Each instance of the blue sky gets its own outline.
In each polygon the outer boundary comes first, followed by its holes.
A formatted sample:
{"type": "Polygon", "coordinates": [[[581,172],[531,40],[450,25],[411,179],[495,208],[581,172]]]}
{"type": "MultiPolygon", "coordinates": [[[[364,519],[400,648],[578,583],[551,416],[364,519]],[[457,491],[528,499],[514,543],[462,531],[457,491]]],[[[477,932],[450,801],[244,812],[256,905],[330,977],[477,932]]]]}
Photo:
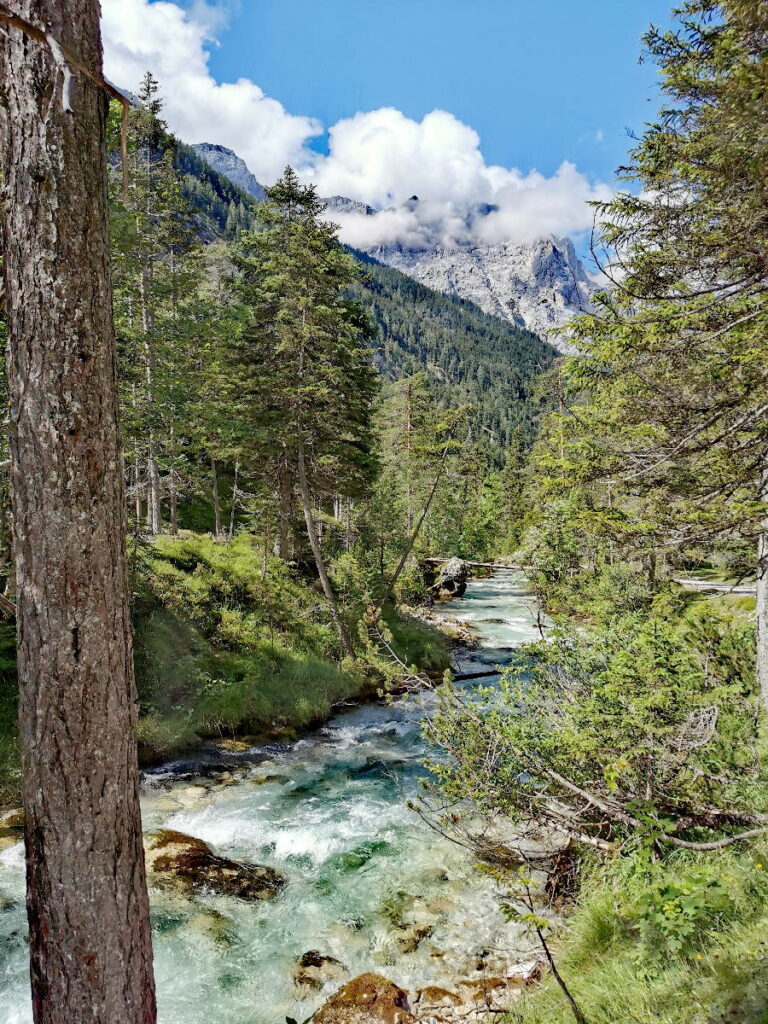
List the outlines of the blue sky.
{"type": "Polygon", "coordinates": [[[239,153],[262,184],[272,184],[288,162],[324,196],[341,194],[383,211],[375,218],[352,214],[340,219],[343,240],[362,248],[397,243],[418,246],[528,241],[546,234],[569,235],[581,245],[592,222],[591,201],[607,199],[616,189],[615,168],[624,161],[629,144],[625,129],[639,131],[658,106],[657,81],[654,66],[638,63],[641,36],[651,21],[667,24],[669,0],[582,0],[581,4],[558,0],[326,0],[102,0],[106,73],[118,84],[134,89],[147,68],[160,79],[168,124],[184,141],[219,143],[239,153]],[[415,208],[405,202],[415,193],[421,201],[415,208]]]}
{"type": "Polygon", "coordinates": [[[626,127],[639,129],[655,108],[647,100],[656,94],[655,69],[638,63],[641,36],[651,21],[666,25],[670,0],[430,0],[296,0],[285,2],[243,0],[212,53],[210,66],[219,80],[248,76],[294,113],[313,115],[329,125],[358,111],[392,105],[417,120],[434,108],[447,109],[478,132],[487,161],[552,173],[565,158],[603,179],[611,174],[624,158],[627,148],[626,127]]]}

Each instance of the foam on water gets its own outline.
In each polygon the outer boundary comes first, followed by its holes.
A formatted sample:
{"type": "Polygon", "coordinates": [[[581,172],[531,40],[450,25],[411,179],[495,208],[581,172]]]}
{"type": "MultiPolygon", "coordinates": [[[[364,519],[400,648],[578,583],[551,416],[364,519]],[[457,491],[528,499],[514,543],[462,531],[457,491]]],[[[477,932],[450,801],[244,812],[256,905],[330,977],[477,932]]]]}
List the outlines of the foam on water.
{"type": "MultiPolygon", "coordinates": [[[[469,853],[430,831],[406,803],[418,791],[423,751],[419,725],[430,700],[408,699],[393,705],[374,705],[353,709],[286,750],[274,750],[233,786],[215,783],[205,790],[161,776],[144,789],[143,806],[145,828],[171,827],[203,839],[218,852],[237,860],[271,865],[287,876],[288,884],[275,900],[255,905],[218,897],[187,899],[158,891],[152,894],[157,986],[161,1024],[277,1024],[287,1015],[303,1020],[329,995],[327,991],[298,1002],[290,973],[297,958],[312,948],[343,961],[352,975],[374,969],[407,988],[503,971],[526,957],[526,945],[500,912],[491,881],[476,869],[469,853]],[[403,922],[428,924],[431,931],[412,952],[404,952],[403,922]]],[[[482,646],[461,662],[467,672],[505,661],[511,648],[535,636],[536,610],[517,573],[499,572],[494,578],[470,582],[466,596],[440,608],[473,624],[482,646]]],[[[24,874],[21,846],[0,853],[0,1020],[15,1024],[30,1024],[23,899],[24,874]]]]}

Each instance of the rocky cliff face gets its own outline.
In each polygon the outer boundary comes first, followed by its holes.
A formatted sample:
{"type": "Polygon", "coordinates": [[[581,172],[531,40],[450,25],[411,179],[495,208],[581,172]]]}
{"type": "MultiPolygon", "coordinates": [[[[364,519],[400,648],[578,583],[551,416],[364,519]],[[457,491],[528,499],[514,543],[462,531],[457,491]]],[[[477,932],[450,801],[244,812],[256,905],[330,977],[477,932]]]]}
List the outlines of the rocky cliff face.
{"type": "Polygon", "coordinates": [[[243,159],[231,150],[223,146],[206,143],[200,143],[192,147],[198,155],[208,163],[216,172],[223,175],[258,201],[264,200],[265,196],[264,188],[250,171],[243,159]]]}
{"type": "Polygon", "coordinates": [[[399,246],[382,246],[367,250],[374,258],[407,274],[430,288],[474,302],[484,311],[525,327],[539,334],[561,351],[571,351],[568,339],[553,333],[575,315],[589,309],[591,298],[598,288],[585,272],[570,240],[548,236],[531,243],[506,242],[494,245],[423,249],[410,249],[399,246]]]}
{"type": "MultiPolygon", "coordinates": [[[[527,244],[509,241],[491,245],[466,244],[449,247],[409,248],[399,244],[374,246],[363,250],[378,261],[401,271],[429,288],[473,302],[484,311],[535,332],[562,352],[573,351],[566,337],[555,333],[575,315],[588,309],[597,287],[587,274],[570,240],[549,235],[527,244]]],[[[258,200],[265,199],[264,189],[237,154],[223,146],[201,143],[193,148],[213,168],[258,200]]],[[[376,218],[378,211],[367,205],[339,195],[324,199],[331,219],[334,214],[376,218]]],[[[420,202],[415,196],[401,207],[407,210],[420,202]]],[[[480,218],[487,210],[474,208],[471,216],[480,218]]]]}

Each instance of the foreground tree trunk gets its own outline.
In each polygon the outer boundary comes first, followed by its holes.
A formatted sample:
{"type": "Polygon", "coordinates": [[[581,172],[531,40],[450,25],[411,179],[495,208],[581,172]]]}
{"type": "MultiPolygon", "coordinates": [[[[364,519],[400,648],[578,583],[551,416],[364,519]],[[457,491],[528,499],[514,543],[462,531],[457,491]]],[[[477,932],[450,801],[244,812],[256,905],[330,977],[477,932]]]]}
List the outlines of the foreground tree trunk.
{"type": "MultiPolygon", "coordinates": [[[[20,713],[33,1009],[36,1024],[153,1024],[155,1015],[148,905],[141,839],[135,725],[136,707],[126,575],[123,467],[117,427],[115,351],[107,245],[106,96],[82,71],[72,69],[71,110],[67,110],[67,72],[56,50],[16,27],[0,32],[0,73],[4,199],[5,284],[8,310],[11,444],[16,568],[20,713]]],[[[102,67],[98,0],[16,0],[12,11],[42,28],[98,77],[102,67]]]]}

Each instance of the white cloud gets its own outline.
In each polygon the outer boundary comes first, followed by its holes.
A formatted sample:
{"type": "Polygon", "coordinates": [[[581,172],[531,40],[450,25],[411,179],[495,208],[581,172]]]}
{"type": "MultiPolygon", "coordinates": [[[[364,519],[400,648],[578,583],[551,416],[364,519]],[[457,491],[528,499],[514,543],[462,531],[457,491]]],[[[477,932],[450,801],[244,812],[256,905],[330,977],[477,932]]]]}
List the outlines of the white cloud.
{"type": "Polygon", "coordinates": [[[214,142],[233,148],[244,158],[258,178],[267,182],[274,181],[289,162],[301,169],[311,158],[306,148],[307,141],[322,131],[322,126],[312,118],[288,114],[279,102],[269,97],[252,81],[242,78],[233,83],[218,84],[209,72],[207,46],[213,30],[221,27],[220,17],[226,6],[196,2],[188,12],[174,3],[143,0],[102,0],[102,23],[106,75],[120,87],[135,91],[146,70],[151,70],[160,82],[165,105],[164,115],[173,131],[187,142],[214,142]]]}
{"type": "Polygon", "coordinates": [[[610,196],[608,185],[591,183],[572,163],[564,162],[552,176],[486,164],[477,133],[450,113],[436,109],[417,122],[394,108],[382,108],[339,121],[328,130],[328,155],[317,155],[307,144],[324,129],[314,118],[292,115],[245,77],[233,83],[217,83],[209,72],[207,47],[238,0],[189,0],[188,10],[165,0],[102,0],[106,73],[119,86],[134,89],[147,68],[160,80],[168,125],[186,142],[206,141],[226,145],[243,157],[256,177],[266,185],[276,180],[286,163],[291,163],[307,181],[315,181],[320,195],[342,195],[380,209],[374,216],[352,213],[334,214],[346,242],[361,248],[399,242],[411,246],[493,243],[509,239],[523,242],[545,234],[577,234],[590,228],[593,214],[586,202],[610,196]]]}

